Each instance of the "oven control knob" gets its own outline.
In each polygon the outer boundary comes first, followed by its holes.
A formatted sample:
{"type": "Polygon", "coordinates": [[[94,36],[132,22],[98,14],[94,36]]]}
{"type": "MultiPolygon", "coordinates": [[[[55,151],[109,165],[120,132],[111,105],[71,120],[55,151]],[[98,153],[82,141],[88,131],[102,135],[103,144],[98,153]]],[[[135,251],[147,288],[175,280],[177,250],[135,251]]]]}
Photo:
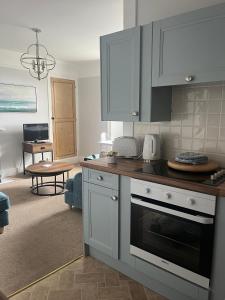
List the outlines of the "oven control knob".
{"type": "Polygon", "coordinates": [[[190,205],[194,205],[196,202],[196,200],[192,198],[189,198],[188,201],[189,206],[190,205]]]}
{"type": "Polygon", "coordinates": [[[211,180],[214,181],[216,179],[214,174],[213,173],[210,177],[211,180]]]}
{"type": "Polygon", "coordinates": [[[147,194],[151,193],[151,189],[150,188],[146,188],[146,192],[147,194]]]}
{"type": "Polygon", "coordinates": [[[171,199],[172,197],[171,193],[167,192],[165,195],[167,199],[171,199]]]}

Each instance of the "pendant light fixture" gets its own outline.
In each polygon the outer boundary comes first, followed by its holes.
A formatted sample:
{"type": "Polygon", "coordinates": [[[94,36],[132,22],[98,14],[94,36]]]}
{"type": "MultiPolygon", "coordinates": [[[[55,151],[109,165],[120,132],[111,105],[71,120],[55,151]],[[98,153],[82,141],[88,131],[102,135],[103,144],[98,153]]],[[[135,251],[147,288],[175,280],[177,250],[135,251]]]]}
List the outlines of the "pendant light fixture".
{"type": "Polygon", "coordinates": [[[36,28],[32,28],[31,30],[35,32],[36,36],[36,43],[32,44],[27,48],[27,52],[22,54],[20,60],[21,63],[24,68],[28,69],[31,76],[38,79],[39,80],[43,79],[47,77],[50,70],[54,68],[56,64],[55,59],[52,55],[49,54],[45,46],[39,43],[38,35],[41,31],[40,29],[36,28]]]}

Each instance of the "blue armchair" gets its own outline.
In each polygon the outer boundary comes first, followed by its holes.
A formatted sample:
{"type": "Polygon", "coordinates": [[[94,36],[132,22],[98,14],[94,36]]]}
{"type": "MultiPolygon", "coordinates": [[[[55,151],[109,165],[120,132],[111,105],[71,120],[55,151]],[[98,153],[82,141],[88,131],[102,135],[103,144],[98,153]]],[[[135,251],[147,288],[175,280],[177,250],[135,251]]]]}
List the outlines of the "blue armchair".
{"type": "Polygon", "coordinates": [[[66,190],[67,190],[64,195],[65,197],[64,199],[66,204],[67,203],[70,207],[70,208],[74,207],[82,209],[82,173],[80,172],[73,177],[75,178],[68,179],[66,183],[66,190]]]}
{"type": "Polygon", "coordinates": [[[0,193],[0,234],[3,233],[4,229],[5,226],[9,224],[8,217],[8,210],[10,206],[10,202],[8,196],[1,192],[0,193]]]}

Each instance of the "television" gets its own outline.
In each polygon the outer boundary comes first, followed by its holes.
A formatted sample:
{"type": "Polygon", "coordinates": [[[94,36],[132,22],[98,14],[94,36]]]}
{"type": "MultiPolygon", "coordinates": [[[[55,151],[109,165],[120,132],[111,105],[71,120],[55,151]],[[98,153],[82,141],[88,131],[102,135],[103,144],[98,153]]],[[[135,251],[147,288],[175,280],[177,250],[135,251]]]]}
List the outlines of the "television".
{"type": "Polygon", "coordinates": [[[34,142],[39,143],[37,142],[45,141],[49,139],[49,132],[48,123],[40,123],[38,124],[23,124],[23,137],[25,142],[34,142]]]}

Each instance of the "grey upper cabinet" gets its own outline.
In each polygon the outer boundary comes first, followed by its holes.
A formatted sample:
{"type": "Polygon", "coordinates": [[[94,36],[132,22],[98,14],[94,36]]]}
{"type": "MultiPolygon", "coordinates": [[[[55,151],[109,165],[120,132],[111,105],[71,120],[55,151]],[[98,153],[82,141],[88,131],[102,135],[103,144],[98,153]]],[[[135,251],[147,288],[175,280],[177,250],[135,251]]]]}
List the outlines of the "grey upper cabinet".
{"type": "Polygon", "coordinates": [[[224,80],[225,75],[225,4],[197,10],[192,12],[180,15],[153,23],[153,65],[152,80],[153,86],[173,85],[195,83],[219,81],[224,80]]]}
{"type": "Polygon", "coordinates": [[[107,121],[130,121],[134,122],[141,121],[169,121],[171,118],[171,87],[166,87],[156,88],[152,89],[152,23],[144,26],[132,28],[101,37],[101,92],[102,114],[102,120],[107,121]]]}
{"type": "Polygon", "coordinates": [[[86,182],[83,182],[83,214],[84,236],[84,241],[90,246],[106,254],[111,257],[118,259],[118,237],[119,239],[118,230],[119,223],[118,219],[119,211],[119,206],[118,191],[101,186],[86,182]]]}
{"type": "Polygon", "coordinates": [[[134,27],[136,28],[129,29],[104,36],[100,38],[101,60],[101,86],[102,108],[102,120],[127,121],[139,121],[139,115],[140,71],[140,27],[134,27]]]}

